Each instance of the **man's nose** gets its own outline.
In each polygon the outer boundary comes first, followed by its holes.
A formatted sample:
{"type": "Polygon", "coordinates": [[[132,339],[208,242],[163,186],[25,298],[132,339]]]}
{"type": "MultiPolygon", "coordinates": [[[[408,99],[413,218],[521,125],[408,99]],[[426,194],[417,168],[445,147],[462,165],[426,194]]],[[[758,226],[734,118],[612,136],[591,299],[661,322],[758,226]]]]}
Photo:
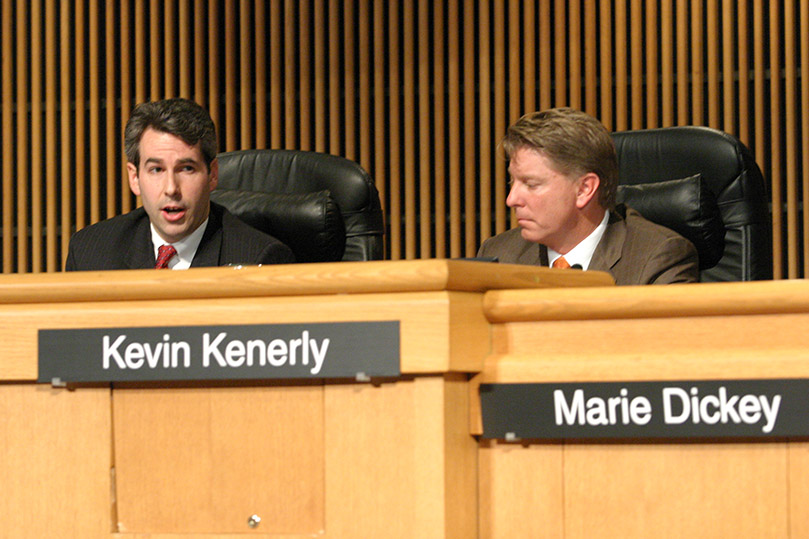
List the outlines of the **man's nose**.
{"type": "Polygon", "coordinates": [[[171,196],[175,196],[179,191],[179,186],[175,176],[174,172],[168,171],[166,175],[166,179],[164,189],[166,195],[171,196]]]}
{"type": "Polygon", "coordinates": [[[506,203],[508,207],[515,207],[520,205],[521,198],[519,194],[517,185],[513,184],[510,188],[506,199],[506,203]]]}

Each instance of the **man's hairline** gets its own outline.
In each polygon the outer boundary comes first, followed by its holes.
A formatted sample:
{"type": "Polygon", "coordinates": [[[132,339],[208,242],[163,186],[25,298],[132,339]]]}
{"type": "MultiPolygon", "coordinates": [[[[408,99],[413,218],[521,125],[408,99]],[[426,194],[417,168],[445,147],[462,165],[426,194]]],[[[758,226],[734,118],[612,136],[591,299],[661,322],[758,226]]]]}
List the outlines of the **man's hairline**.
{"type": "Polygon", "coordinates": [[[507,171],[510,178],[513,178],[510,171],[511,161],[514,155],[521,150],[525,150],[532,151],[540,156],[544,157],[552,166],[556,172],[566,177],[568,181],[573,182],[585,175],[592,173],[596,175],[599,179],[599,189],[603,181],[599,174],[594,171],[582,169],[578,171],[572,170],[565,170],[559,165],[558,161],[548,154],[544,149],[528,143],[524,143],[514,147],[514,151],[505,153],[509,163],[507,171]]]}
{"type": "MultiPolygon", "coordinates": [[[[206,168],[208,173],[210,174],[212,170],[212,166],[217,159],[217,156],[214,156],[210,163],[207,164],[204,153],[201,147],[202,139],[200,139],[195,145],[190,145],[181,137],[171,132],[159,129],[149,125],[141,132],[137,142],[138,152],[139,159],[143,160],[141,148],[142,140],[147,131],[151,130],[157,133],[164,133],[180,140],[193,148],[197,149],[202,157],[202,163],[206,168]]],[[[140,167],[139,163],[134,163],[127,158],[127,162],[132,164],[136,167],[136,172],[140,172],[140,167]]],[[[145,164],[150,159],[146,159],[145,164]]]]}

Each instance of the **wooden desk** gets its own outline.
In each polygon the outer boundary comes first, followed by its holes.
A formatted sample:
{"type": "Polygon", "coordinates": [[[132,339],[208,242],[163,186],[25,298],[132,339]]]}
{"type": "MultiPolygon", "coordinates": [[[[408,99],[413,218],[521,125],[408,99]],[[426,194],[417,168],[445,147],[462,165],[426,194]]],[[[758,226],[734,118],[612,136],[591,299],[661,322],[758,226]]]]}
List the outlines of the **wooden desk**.
{"type": "MultiPolygon", "coordinates": [[[[486,441],[479,446],[480,537],[564,537],[568,538],[661,537],[809,537],[809,444],[803,442],[721,443],[513,443],[486,441]]],[[[488,291],[484,296],[484,313],[492,325],[492,351],[481,374],[473,378],[473,387],[479,383],[620,381],[774,378],[809,378],[809,281],[771,282],[516,291],[488,291]]],[[[477,392],[473,390],[472,431],[481,432],[476,407],[477,392]]]]}
{"type": "Polygon", "coordinates": [[[0,276],[0,441],[0,535],[14,537],[186,537],[186,533],[223,537],[250,534],[266,537],[475,537],[478,526],[477,442],[469,431],[469,373],[479,372],[490,351],[490,329],[482,304],[486,290],[608,285],[608,275],[458,261],[435,260],[197,269],[181,272],[134,271],[0,276]],[[240,383],[61,388],[36,383],[38,329],[353,321],[399,320],[402,377],[376,384],[327,381],[240,383]],[[262,517],[257,528],[247,526],[253,514],[262,517]]]}
{"type": "Polygon", "coordinates": [[[455,261],[416,261],[158,272],[153,271],[9,276],[0,277],[0,358],[0,536],[25,537],[232,537],[240,533],[268,537],[685,537],[808,537],[809,444],[803,442],[723,443],[510,443],[475,440],[479,428],[474,385],[480,382],[516,382],[770,378],[809,378],[809,281],[633,287],[582,287],[608,284],[603,275],[455,261]],[[39,328],[154,326],[164,316],[168,324],[271,323],[397,319],[401,324],[402,377],[373,384],[331,381],[187,384],[61,389],[37,383],[36,338],[39,328]],[[263,518],[256,529],[246,524],[253,513],[263,518]]]}

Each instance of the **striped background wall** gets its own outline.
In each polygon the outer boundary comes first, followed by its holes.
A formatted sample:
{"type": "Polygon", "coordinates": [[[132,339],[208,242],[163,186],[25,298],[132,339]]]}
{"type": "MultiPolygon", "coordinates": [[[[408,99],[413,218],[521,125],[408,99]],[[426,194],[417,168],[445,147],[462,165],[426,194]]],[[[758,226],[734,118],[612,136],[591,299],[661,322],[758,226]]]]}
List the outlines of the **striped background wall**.
{"type": "Polygon", "coordinates": [[[133,106],[142,101],[180,95],[192,98],[209,108],[219,128],[222,150],[262,147],[307,149],[339,154],[358,161],[374,176],[382,197],[388,227],[386,256],[391,259],[473,256],[481,240],[511,226],[507,209],[505,163],[494,148],[508,125],[526,111],[564,105],[585,109],[614,131],[684,124],[709,125],[735,134],[751,147],[768,181],[772,198],[775,270],[777,277],[804,277],[808,270],[809,217],[802,210],[804,193],[809,189],[809,136],[809,86],[800,79],[809,67],[809,1],[805,0],[352,0],[143,0],[97,1],[0,0],[1,76],[2,267],[4,272],[56,271],[61,267],[71,231],[137,206],[126,185],[121,139],[123,126],[133,106]]]}

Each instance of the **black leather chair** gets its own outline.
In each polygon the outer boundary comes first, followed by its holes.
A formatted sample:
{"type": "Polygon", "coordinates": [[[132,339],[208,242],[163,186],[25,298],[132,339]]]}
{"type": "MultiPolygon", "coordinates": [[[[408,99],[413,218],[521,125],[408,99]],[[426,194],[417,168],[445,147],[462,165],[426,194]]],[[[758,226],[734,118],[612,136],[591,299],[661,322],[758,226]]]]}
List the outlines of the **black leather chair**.
{"type": "Polygon", "coordinates": [[[298,262],[380,260],[384,255],[384,222],[378,192],[369,174],[356,163],[344,158],[323,153],[291,150],[262,150],[229,151],[218,155],[219,169],[219,184],[212,194],[212,200],[221,204],[250,224],[284,241],[295,253],[298,262]]]}
{"type": "Polygon", "coordinates": [[[768,202],[764,179],[749,149],[733,136],[709,127],[682,126],[613,133],[619,164],[619,200],[636,209],[648,219],[678,231],[695,244],[700,256],[700,281],[739,281],[772,279],[772,243],[768,202]]]}

